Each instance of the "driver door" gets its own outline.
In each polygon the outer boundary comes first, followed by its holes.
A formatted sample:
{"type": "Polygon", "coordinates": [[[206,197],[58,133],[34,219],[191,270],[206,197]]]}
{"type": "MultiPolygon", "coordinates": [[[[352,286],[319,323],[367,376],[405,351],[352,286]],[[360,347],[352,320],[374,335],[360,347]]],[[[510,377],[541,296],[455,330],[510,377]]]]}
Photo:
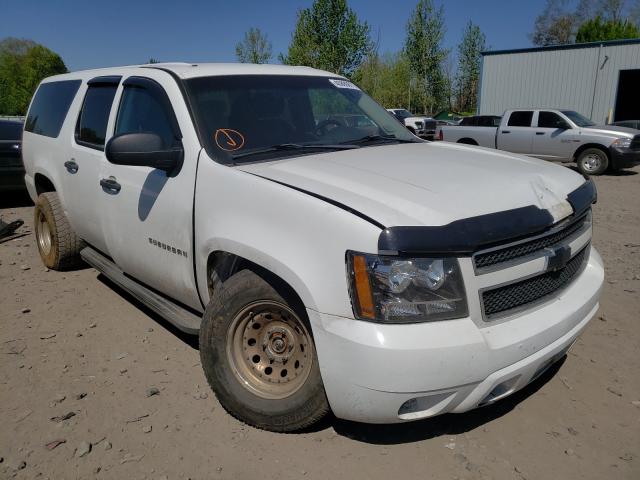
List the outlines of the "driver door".
{"type": "Polygon", "coordinates": [[[193,257],[193,226],[192,217],[196,168],[200,147],[177,85],[165,72],[150,71],[144,77],[132,76],[123,81],[113,124],[113,136],[131,133],[154,133],[161,137],[165,148],[171,148],[181,144],[184,150],[184,162],[178,171],[169,173],[149,167],[111,164],[105,157],[101,167],[101,185],[102,228],[105,234],[108,250],[114,261],[123,271],[137,280],[192,308],[201,308],[195,283],[193,257]],[[169,98],[181,99],[174,106],[169,98]]]}
{"type": "Polygon", "coordinates": [[[573,154],[579,141],[578,136],[575,130],[571,128],[568,122],[555,112],[549,111],[538,111],[536,127],[534,130],[532,155],[542,159],[563,162],[568,162],[572,160],[573,154]]]}

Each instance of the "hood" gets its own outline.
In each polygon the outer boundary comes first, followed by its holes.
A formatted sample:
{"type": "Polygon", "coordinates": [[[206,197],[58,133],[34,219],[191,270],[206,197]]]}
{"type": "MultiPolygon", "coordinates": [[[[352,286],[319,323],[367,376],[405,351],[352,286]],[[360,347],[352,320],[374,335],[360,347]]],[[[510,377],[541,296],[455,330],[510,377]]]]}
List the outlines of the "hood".
{"type": "Polygon", "coordinates": [[[632,128],[612,125],[596,125],[598,126],[587,127],[583,127],[582,130],[586,133],[601,133],[609,136],[613,136],[633,138],[640,133],[640,131],[632,128]]]}
{"type": "Polygon", "coordinates": [[[270,162],[241,165],[235,168],[323,196],[345,205],[375,220],[385,226],[440,226],[465,218],[533,205],[550,212],[556,222],[571,214],[573,210],[566,200],[568,194],[584,183],[584,178],[569,169],[543,161],[493,150],[454,144],[436,143],[414,143],[377,146],[284,159],[270,162]]]}

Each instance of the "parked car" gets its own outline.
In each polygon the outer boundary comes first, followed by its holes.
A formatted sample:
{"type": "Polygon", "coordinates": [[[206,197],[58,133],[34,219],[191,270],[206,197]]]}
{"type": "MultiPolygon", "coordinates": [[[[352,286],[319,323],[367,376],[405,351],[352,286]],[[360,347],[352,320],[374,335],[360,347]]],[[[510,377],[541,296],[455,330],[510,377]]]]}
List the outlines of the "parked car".
{"type": "Polygon", "coordinates": [[[624,127],[631,128],[638,130],[640,130],[640,120],[626,120],[622,121],[612,122],[611,125],[624,127]]]}
{"type": "Polygon", "coordinates": [[[506,151],[564,163],[575,161],[580,172],[586,175],[599,175],[610,169],[615,170],[631,167],[640,163],[640,135],[638,131],[628,128],[616,126],[599,126],[575,111],[546,109],[529,109],[527,110],[509,110],[503,115],[499,127],[487,126],[472,126],[440,127],[437,135],[440,140],[499,149],[506,151]]]}
{"type": "Polygon", "coordinates": [[[24,190],[25,186],[24,175],[25,172],[21,156],[21,141],[23,125],[20,121],[0,119],[0,191],[24,190]]]}
{"type": "Polygon", "coordinates": [[[431,140],[435,137],[437,122],[433,119],[429,117],[415,115],[405,109],[386,109],[391,113],[410,131],[417,136],[431,140]]]}
{"type": "Polygon", "coordinates": [[[50,269],[67,270],[85,261],[184,332],[199,335],[201,365],[223,408],[246,423],[276,432],[308,428],[331,410],[339,418],[376,423],[404,422],[450,412],[462,412],[498,401],[527,385],[565,354],[596,312],[604,278],[602,260],[592,245],[591,205],[596,197],[594,184],[573,171],[537,159],[417,139],[353,83],[334,74],[304,67],[239,64],[159,64],[75,72],[48,78],[41,83],[29,107],[23,139],[27,189],[35,202],[34,229],[42,262],[50,269]],[[355,112],[367,118],[348,125],[332,119],[355,112]]]}

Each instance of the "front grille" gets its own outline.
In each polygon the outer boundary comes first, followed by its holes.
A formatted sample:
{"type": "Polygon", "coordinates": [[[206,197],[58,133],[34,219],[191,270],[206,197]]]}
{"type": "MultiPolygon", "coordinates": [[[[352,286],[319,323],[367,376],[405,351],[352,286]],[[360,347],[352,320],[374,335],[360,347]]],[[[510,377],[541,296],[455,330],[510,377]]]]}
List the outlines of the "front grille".
{"type": "Polygon", "coordinates": [[[630,145],[630,149],[636,150],[640,150],[640,135],[636,135],[632,140],[631,144],[630,145]]]}
{"type": "Polygon", "coordinates": [[[559,290],[568,286],[581,270],[589,250],[589,245],[574,256],[562,269],[555,271],[550,271],[534,277],[515,283],[482,292],[481,297],[485,318],[489,319],[493,316],[504,313],[513,309],[534,303],[559,290]]]}
{"type": "Polygon", "coordinates": [[[553,246],[561,242],[582,228],[587,220],[588,214],[576,221],[559,230],[544,236],[528,241],[500,249],[478,254],[474,256],[474,260],[476,268],[485,268],[532,254],[545,248],[553,246]]]}

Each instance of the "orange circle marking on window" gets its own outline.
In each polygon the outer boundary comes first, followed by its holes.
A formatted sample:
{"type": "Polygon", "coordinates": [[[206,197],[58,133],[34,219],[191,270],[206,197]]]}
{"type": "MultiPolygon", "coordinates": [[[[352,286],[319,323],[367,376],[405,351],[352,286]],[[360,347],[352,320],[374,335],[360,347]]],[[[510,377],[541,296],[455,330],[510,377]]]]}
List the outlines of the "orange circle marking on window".
{"type": "Polygon", "coordinates": [[[245,142],[244,136],[239,132],[235,130],[225,128],[221,128],[216,131],[214,137],[216,143],[219,148],[226,151],[234,151],[239,149],[243,147],[245,142]]]}

